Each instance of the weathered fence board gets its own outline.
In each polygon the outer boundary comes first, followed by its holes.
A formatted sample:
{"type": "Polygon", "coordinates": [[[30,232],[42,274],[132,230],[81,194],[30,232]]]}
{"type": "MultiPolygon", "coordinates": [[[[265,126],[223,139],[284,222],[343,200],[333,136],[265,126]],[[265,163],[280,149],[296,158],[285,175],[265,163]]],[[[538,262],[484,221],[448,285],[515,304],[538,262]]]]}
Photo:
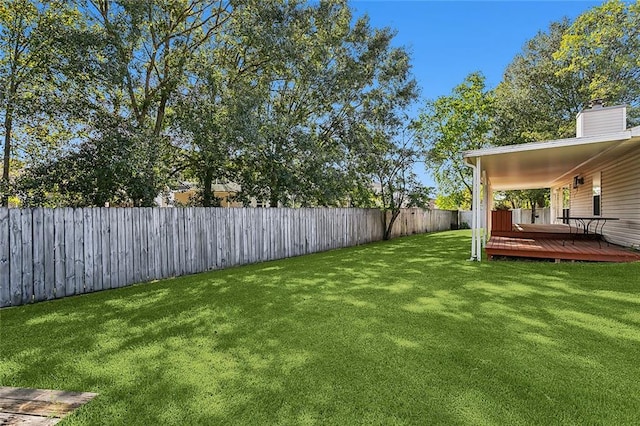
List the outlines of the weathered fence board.
{"type": "MultiPolygon", "coordinates": [[[[130,285],[135,283],[299,255],[371,242],[382,239],[382,214],[379,210],[306,208],[302,209],[250,209],[194,208],[174,208],[14,209],[0,208],[0,307],[11,306],[130,285]]],[[[406,235],[450,229],[453,212],[404,209],[398,217],[392,236],[406,235]]]]}
{"type": "Polygon", "coordinates": [[[33,259],[33,234],[32,236],[33,221],[32,210],[22,210],[21,219],[22,257],[22,303],[24,304],[32,301],[34,292],[33,259]]]}
{"type": "Polygon", "coordinates": [[[149,225],[146,213],[147,209],[140,208],[138,211],[140,230],[141,237],[139,241],[140,245],[140,250],[139,254],[140,258],[140,269],[141,281],[146,281],[150,280],[149,253],[149,225]]]}
{"type": "Polygon", "coordinates": [[[94,209],[82,209],[83,231],[83,255],[84,269],[83,282],[84,288],[82,291],[78,291],[79,293],[90,292],[94,292],[94,281],[93,283],[94,267],[93,249],[94,245],[92,225],[93,227],[93,213],[94,209]]]}
{"type": "Polygon", "coordinates": [[[44,289],[43,300],[52,300],[55,296],[55,253],[54,218],[54,210],[50,209],[43,209],[44,253],[44,289]]]}
{"type": "Polygon", "coordinates": [[[36,209],[32,210],[32,216],[31,220],[32,224],[31,248],[32,256],[31,262],[32,264],[31,268],[33,275],[32,279],[33,295],[33,301],[40,301],[45,300],[44,277],[45,273],[44,266],[45,262],[44,237],[44,211],[41,207],[36,209]]]}
{"type": "Polygon", "coordinates": [[[75,232],[74,244],[75,260],[74,270],[75,282],[75,294],[83,294],[85,289],[84,284],[85,256],[84,258],[84,218],[82,209],[75,209],[73,212],[73,217],[75,232]]]}
{"type": "Polygon", "coordinates": [[[53,214],[54,254],[54,298],[65,297],[66,268],[65,263],[65,209],[54,209],[53,214]]]}
{"type": "Polygon", "coordinates": [[[133,209],[124,209],[125,249],[125,255],[126,267],[125,278],[126,286],[135,283],[134,276],[134,268],[135,262],[134,247],[133,232],[132,217],[133,209]]]}
{"type": "Polygon", "coordinates": [[[10,242],[9,213],[9,209],[0,207],[0,242],[6,242],[0,245],[0,306],[8,306],[11,302],[10,277],[10,265],[9,265],[11,241],[10,242]]]}
{"type": "Polygon", "coordinates": [[[75,294],[75,243],[74,245],[75,238],[74,213],[72,208],[64,208],[64,225],[65,229],[64,236],[65,275],[64,280],[64,291],[61,290],[61,297],[75,294]]]}
{"type": "Polygon", "coordinates": [[[108,278],[109,288],[118,288],[118,261],[117,257],[118,247],[118,229],[116,224],[117,222],[117,209],[107,209],[107,213],[106,217],[109,223],[109,244],[110,242],[108,253],[105,253],[106,257],[105,261],[109,261],[109,280],[108,278]]]}
{"type": "Polygon", "coordinates": [[[116,226],[118,230],[118,239],[117,258],[118,266],[117,270],[118,280],[118,287],[122,287],[128,285],[126,274],[127,268],[126,249],[127,251],[126,242],[127,238],[125,226],[125,209],[116,209],[116,226]]]}
{"type": "Polygon", "coordinates": [[[101,213],[101,209],[97,208],[92,210],[92,223],[93,253],[93,285],[94,291],[102,290],[103,286],[102,263],[102,239],[101,226],[102,220],[101,213]]]}
{"type": "Polygon", "coordinates": [[[10,274],[9,283],[12,305],[18,305],[22,304],[22,235],[21,214],[21,210],[9,209],[9,239],[10,245],[9,260],[10,274]]]}

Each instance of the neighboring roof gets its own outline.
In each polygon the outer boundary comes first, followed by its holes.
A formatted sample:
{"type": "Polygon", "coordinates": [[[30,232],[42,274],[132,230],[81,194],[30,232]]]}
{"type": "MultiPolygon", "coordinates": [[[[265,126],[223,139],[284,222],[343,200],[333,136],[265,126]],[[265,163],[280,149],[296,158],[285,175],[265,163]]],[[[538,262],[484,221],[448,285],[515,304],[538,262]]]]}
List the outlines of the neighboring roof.
{"type": "Polygon", "coordinates": [[[463,152],[465,160],[468,164],[477,164],[477,158],[481,158],[481,167],[486,173],[494,190],[547,188],[566,183],[575,175],[577,170],[595,161],[605,162],[619,158],[631,150],[640,148],[640,126],[625,131],[604,135],[565,139],[488,148],[463,152]]]}

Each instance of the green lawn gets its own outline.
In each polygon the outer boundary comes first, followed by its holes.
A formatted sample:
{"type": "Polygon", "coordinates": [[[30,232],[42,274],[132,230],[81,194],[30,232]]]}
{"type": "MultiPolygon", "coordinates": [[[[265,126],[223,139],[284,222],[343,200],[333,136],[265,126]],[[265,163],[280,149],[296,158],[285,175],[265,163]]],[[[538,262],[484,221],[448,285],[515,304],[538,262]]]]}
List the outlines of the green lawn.
{"type": "Polygon", "coordinates": [[[640,420],[640,264],[551,263],[518,261],[468,262],[470,241],[468,230],[410,237],[343,250],[215,272],[0,311],[0,385],[99,392],[100,396],[65,420],[64,425],[89,424],[448,424],[638,424],[640,420]]]}

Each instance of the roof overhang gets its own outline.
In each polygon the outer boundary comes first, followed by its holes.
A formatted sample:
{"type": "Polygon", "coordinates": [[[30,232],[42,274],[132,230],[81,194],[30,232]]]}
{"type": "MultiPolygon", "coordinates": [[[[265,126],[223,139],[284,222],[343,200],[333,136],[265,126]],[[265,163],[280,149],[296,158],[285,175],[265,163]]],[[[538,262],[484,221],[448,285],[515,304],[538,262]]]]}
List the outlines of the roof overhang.
{"type": "Polygon", "coordinates": [[[609,162],[621,157],[631,150],[640,147],[640,126],[626,131],[598,136],[565,139],[489,148],[464,152],[465,162],[475,166],[481,158],[481,172],[485,172],[494,190],[549,188],[565,184],[582,169],[594,164],[609,162]]]}

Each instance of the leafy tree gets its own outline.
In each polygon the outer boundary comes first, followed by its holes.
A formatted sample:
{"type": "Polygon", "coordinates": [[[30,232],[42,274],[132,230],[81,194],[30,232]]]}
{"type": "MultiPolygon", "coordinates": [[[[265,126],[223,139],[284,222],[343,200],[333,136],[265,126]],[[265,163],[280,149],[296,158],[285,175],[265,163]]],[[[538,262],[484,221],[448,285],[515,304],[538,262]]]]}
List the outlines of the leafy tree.
{"type": "Polygon", "coordinates": [[[70,125],[64,120],[73,104],[69,91],[71,87],[67,78],[70,73],[82,74],[82,42],[84,31],[79,12],[64,1],[36,2],[28,0],[9,0],[0,4],[0,91],[0,113],[3,137],[3,163],[0,193],[2,204],[6,205],[11,191],[9,187],[10,182],[12,158],[22,159],[19,152],[26,152],[41,157],[42,148],[52,149],[60,139],[56,132],[68,136],[70,125]],[[39,142],[37,146],[29,145],[28,141],[39,142]],[[80,58],[73,59],[78,53],[80,58]]]}
{"type": "Polygon", "coordinates": [[[269,200],[270,205],[305,205],[331,202],[324,193],[332,184],[333,180],[325,179],[334,175],[330,165],[342,151],[336,139],[330,138],[333,131],[331,119],[344,106],[346,75],[343,68],[347,59],[345,45],[350,29],[350,12],[344,1],[325,1],[315,5],[291,2],[270,27],[276,32],[275,42],[267,54],[270,60],[263,69],[259,86],[267,89],[266,96],[256,112],[256,122],[260,123],[255,133],[244,139],[246,143],[237,159],[237,179],[242,184],[243,196],[269,200]]]}
{"type": "Polygon", "coordinates": [[[418,180],[413,168],[420,160],[423,154],[416,137],[415,130],[408,127],[402,130],[401,135],[396,133],[393,125],[384,127],[392,130],[391,134],[379,131],[375,132],[370,143],[372,145],[365,162],[367,169],[370,170],[371,180],[374,186],[374,193],[377,204],[385,213],[383,217],[384,240],[390,239],[394,224],[402,208],[409,207],[415,207],[428,208],[431,198],[432,188],[424,187],[418,180]]]}
{"type": "Polygon", "coordinates": [[[127,127],[136,129],[131,136],[138,142],[132,145],[141,150],[136,155],[141,163],[129,180],[138,184],[128,188],[133,191],[129,195],[135,205],[153,205],[155,197],[166,185],[174,167],[176,153],[170,142],[171,135],[167,133],[167,117],[173,100],[185,81],[187,67],[201,48],[216,32],[220,31],[231,15],[231,6],[227,1],[181,0],[170,2],[155,0],[90,0],[87,6],[86,13],[93,25],[98,28],[104,40],[102,53],[104,77],[102,86],[95,91],[96,114],[102,116],[111,115],[111,120],[128,119],[127,127]]]}
{"type": "Polygon", "coordinates": [[[567,72],[558,77],[558,71],[567,65],[566,61],[554,59],[554,53],[559,49],[563,36],[570,26],[569,21],[551,23],[548,32],[540,32],[525,44],[522,52],[516,55],[507,68],[502,81],[495,90],[496,106],[496,118],[492,143],[496,145],[508,145],[575,136],[575,115],[583,109],[589,99],[589,92],[586,84],[578,73],[567,72]]]}
{"type": "Polygon", "coordinates": [[[435,204],[439,209],[448,210],[459,210],[457,209],[467,210],[471,208],[471,195],[468,191],[446,194],[440,193],[435,197],[435,204]]]}
{"type": "Polygon", "coordinates": [[[548,189],[531,189],[527,190],[513,190],[501,191],[499,194],[502,199],[497,205],[498,208],[510,208],[514,209],[519,208],[529,208],[532,210],[531,223],[535,223],[536,211],[538,207],[544,207],[549,205],[550,193],[548,189]]]}
{"type": "Polygon", "coordinates": [[[426,165],[433,169],[435,179],[440,191],[447,196],[453,196],[453,199],[462,200],[472,193],[472,174],[470,168],[465,165],[463,159],[463,151],[484,148],[490,143],[495,109],[495,101],[493,93],[485,89],[485,78],[481,73],[476,72],[467,76],[463,82],[454,88],[451,95],[440,97],[434,101],[429,101],[419,117],[420,127],[427,144],[426,165]]]}
{"type": "Polygon", "coordinates": [[[176,124],[177,130],[184,138],[182,146],[187,169],[196,176],[200,186],[200,204],[207,206],[216,201],[212,192],[212,182],[232,180],[243,184],[243,192],[239,197],[246,201],[253,195],[263,199],[268,198],[268,192],[257,184],[256,174],[259,170],[261,163],[252,161],[261,143],[260,130],[271,124],[261,119],[259,111],[269,99],[272,81],[277,71],[289,67],[298,67],[297,62],[285,54],[298,42],[290,37],[290,28],[295,20],[300,19],[301,3],[273,1],[246,1],[234,5],[234,9],[223,30],[213,34],[203,46],[204,48],[188,68],[188,77],[185,89],[180,95],[176,106],[177,118],[176,124]]]}
{"type": "Polygon", "coordinates": [[[107,114],[96,117],[94,133],[91,137],[81,142],[76,149],[67,151],[51,159],[31,164],[25,168],[16,185],[16,189],[25,206],[70,206],[74,207],[91,206],[103,206],[107,203],[115,205],[126,205],[136,200],[154,199],[159,193],[149,191],[160,186],[158,182],[148,183],[147,178],[155,174],[143,169],[150,164],[143,158],[149,146],[145,136],[127,120],[107,114]]]}
{"type": "Polygon", "coordinates": [[[424,156],[421,134],[417,129],[418,125],[409,119],[405,111],[417,99],[418,90],[410,71],[411,66],[407,53],[402,49],[390,49],[379,56],[377,62],[378,71],[375,78],[377,84],[364,94],[362,108],[357,109],[356,120],[348,124],[349,140],[354,141],[349,151],[353,163],[361,174],[360,181],[369,183],[374,189],[372,198],[376,206],[384,210],[383,220],[384,238],[389,240],[395,222],[402,208],[407,207],[428,207],[432,189],[421,185],[413,169],[420,162],[424,156]]]}
{"type": "Polygon", "coordinates": [[[556,72],[561,77],[567,74],[578,74],[588,86],[591,99],[601,98],[610,103],[627,103],[635,107],[640,106],[640,33],[640,2],[625,2],[618,0],[611,0],[580,15],[576,20],[564,33],[558,51],[554,54],[554,58],[563,62],[563,67],[556,72]]]}
{"type": "Polygon", "coordinates": [[[270,205],[341,205],[355,187],[365,188],[369,185],[362,182],[363,175],[354,169],[360,149],[357,127],[376,114],[381,117],[386,103],[403,102],[414,96],[415,82],[408,78],[408,57],[404,49],[392,48],[390,43],[394,34],[389,30],[373,30],[365,17],[351,25],[351,13],[345,1],[328,1],[313,5],[305,4],[290,11],[283,25],[278,46],[270,55],[271,61],[265,69],[263,77],[268,89],[268,95],[257,111],[257,132],[246,139],[247,144],[236,159],[237,177],[245,196],[269,200],[270,205]]]}
{"type": "MultiPolygon", "coordinates": [[[[371,169],[364,168],[372,152],[385,159],[403,158],[390,129],[398,125],[397,113],[416,97],[415,81],[409,75],[409,57],[404,49],[390,46],[394,34],[390,29],[374,30],[365,17],[354,22],[346,0],[330,0],[318,2],[269,0],[219,1],[191,0],[95,0],[40,3],[16,0],[9,5],[26,4],[31,23],[55,8],[60,19],[51,35],[51,67],[31,67],[29,100],[20,106],[42,105],[47,107],[23,111],[29,122],[16,133],[24,146],[20,159],[25,161],[18,188],[27,205],[102,205],[106,202],[150,206],[158,193],[180,174],[194,175],[200,183],[203,206],[215,204],[212,188],[214,180],[234,180],[242,185],[244,198],[268,199],[272,205],[302,206],[358,204],[370,197],[371,169]],[[370,153],[366,138],[383,140],[370,153]],[[53,104],[53,99],[69,99],[73,102],[53,104]]],[[[20,29],[30,43],[37,40],[37,24],[20,29]]]]}

